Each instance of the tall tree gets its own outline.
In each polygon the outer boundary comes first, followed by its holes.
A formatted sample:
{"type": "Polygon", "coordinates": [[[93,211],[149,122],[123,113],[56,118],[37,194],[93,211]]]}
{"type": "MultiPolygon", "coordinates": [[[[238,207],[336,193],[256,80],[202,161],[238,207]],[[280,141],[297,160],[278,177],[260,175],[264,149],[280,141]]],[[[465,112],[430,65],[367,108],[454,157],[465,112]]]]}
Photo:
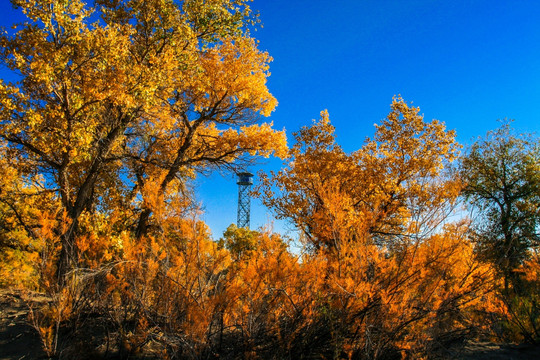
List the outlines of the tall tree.
{"type": "Polygon", "coordinates": [[[368,138],[360,149],[350,154],[345,153],[335,140],[334,128],[330,123],[327,112],[322,112],[320,121],[309,127],[302,128],[295,136],[297,142],[291,149],[288,167],[270,177],[263,177],[262,195],[264,203],[275,210],[278,217],[288,219],[303,232],[315,249],[330,250],[337,249],[343,241],[368,241],[391,246],[420,237],[440,226],[442,210],[456,198],[459,187],[457,183],[446,178],[443,170],[448,163],[456,158],[459,147],[455,141],[454,131],[446,131],[443,123],[437,121],[425,122],[419,108],[412,107],[399,97],[393,100],[390,113],[377,128],[374,139],[368,138]]]}
{"type": "Polygon", "coordinates": [[[540,237],[539,231],[540,221],[540,143],[530,135],[516,135],[512,130],[510,121],[506,121],[497,130],[488,132],[485,137],[477,140],[462,159],[461,173],[465,186],[463,194],[471,206],[478,211],[475,236],[481,255],[486,259],[493,262],[504,277],[506,290],[514,277],[513,271],[527,259],[532,248],[538,248],[540,237]]]}
{"type": "Polygon", "coordinates": [[[81,214],[122,212],[128,229],[141,238],[152,228],[152,215],[195,173],[213,167],[233,167],[255,155],[283,154],[286,148],[284,133],[273,130],[270,124],[254,124],[260,115],[268,116],[277,103],[266,87],[270,57],[258,49],[248,30],[254,18],[245,0],[182,1],[162,0],[96,0],[92,8],[82,0],[52,0],[34,1],[12,0],[13,4],[24,12],[29,21],[18,26],[14,35],[1,35],[1,61],[20,79],[12,83],[0,82],[0,138],[7,142],[15,157],[28,174],[40,176],[48,190],[54,190],[60,209],[58,218],[67,219],[68,225],[58,223],[56,231],[61,238],[60,275],[69,270],[78,260],[74,243],[81,214]]]}

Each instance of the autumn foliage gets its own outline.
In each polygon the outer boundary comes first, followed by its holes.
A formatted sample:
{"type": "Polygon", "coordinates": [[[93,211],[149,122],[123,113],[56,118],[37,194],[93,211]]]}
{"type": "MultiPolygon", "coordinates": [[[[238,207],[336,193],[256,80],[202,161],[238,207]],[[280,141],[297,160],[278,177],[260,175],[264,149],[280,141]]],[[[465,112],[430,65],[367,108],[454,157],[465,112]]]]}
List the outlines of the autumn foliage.
{"type": "Polygon", "coordinates": [[[47,293],[50,302],[42,308],[31,309],[29,320],[38,332],[47,354],[61,358],[138,358],[192,359],[283,358],[410,359],[439,357],[466,340],[537,341],[540,337],[540,264],[537,250],[538,192],[538,150],[528,142],[525,158],[513,157],[530,178],[515,180],[530,193],[507,218],[529,216],[520,223],[522,233],[510,233],[505,246],[518,254],[511,263],[485,230],[498,210],[477,188],[486,184],[473,169],[492,171],[479,154],[484,142],[463,158],[454,133],[437,120],[425,121],[418,108],[395,96],[388,116],[377,125],[374,135],[349,154],[338,145],[328,112],[322,111],[320,120],[295,132],[292,147],[287,148],[284,132],[258,120],[271,114],[277,103],[266,86],[271,58],[258,48],[248,29],[257,21],[245,0],[182,1],[156,0],[96,0],[91,8],[81,0],[12,1],[29,19],[0,37],[2,63],[16,74],[17,81],[0,83],[0,286],[15,286],[47,293]],[[278,217],[289,221],[299,232],[296,240],[263,229],[252,230],[231,225],[220,240],[215,242],[194,201],[192,178],[215,169],[239,171],[259,156],[285,158],[282,170],[264,175],[255,193],[278,217]],[[481,226],[458,210],[471,199],[481,199],[491,215],[481,226]],[[510,239],[525,232],[516,246],[510,239]]]}

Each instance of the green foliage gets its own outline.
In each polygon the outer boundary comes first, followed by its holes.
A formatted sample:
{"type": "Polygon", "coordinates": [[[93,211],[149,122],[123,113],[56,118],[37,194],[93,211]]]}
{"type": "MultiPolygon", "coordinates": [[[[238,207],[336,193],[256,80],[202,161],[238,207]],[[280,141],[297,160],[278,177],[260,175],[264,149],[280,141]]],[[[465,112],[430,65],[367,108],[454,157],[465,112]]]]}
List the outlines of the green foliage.
{"type": "Polygon", "coordinates": [[[462,194],[471,207],[477,211],[473,224],[473,240],[476,244],[476,251],[479,258],[492,264],[497,270],[502,283],[497,294],[504,310],[497,313],[499,324],[493,331],[501,341],[534,342],[540,340],[540,304],[538,296],[539,281],[537,252],[540,241],[539,229],[540,225],[540,142],[530,134],[515,134],[509,121],[504,121],[500,128],[489,132],[484,137],[477,140],[462,159],[461,174],[465,186],[462,194]]]}
{"type": "Polygon", "coordinates": [[[469,205],[478,211],[475,221],[475,238],[480,256],[494,264],[504,277],[506,289],[515,278],[514,271],[531,255],[530,251],[540,245],[540,237],[538,231],[540,224],[540,143],[529,134],[516,135],[507,120],[498,130],[488,132],[486,136],[476,141],[462,160],[461,176],[465,184],[463,194],[469,205]]]}
{"type": "Polygon", "coordinates": [[[249,256],[249,253],[256,250],[258,246],[257,241],[257,237],[260,236],[260,232],[246,228],[238,228],[235,224],[231,224],[226,230],[218,243],[220,247],[225,247],[231,254],[234,258],[239,259],[245,256],[249,256]]]}

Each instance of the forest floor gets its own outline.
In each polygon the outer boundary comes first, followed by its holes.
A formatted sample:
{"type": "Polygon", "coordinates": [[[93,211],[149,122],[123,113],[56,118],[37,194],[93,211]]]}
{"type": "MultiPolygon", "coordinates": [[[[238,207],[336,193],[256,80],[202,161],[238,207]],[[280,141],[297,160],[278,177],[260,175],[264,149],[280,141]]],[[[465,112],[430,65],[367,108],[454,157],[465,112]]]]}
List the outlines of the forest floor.
{"type": "MultiPolygon", "coordinates": [[[[37,293],[20,292],[16,290],[0,289],[0,360],[14,360],[47,359],[46,353],[42,350],[41,342],[37,332],[29,322],[29,315],[30,307],[37,308],[47,301],[45,297],[37,293]]],[[[484,342],[471,342],[449,351],[446,360],[535,360],[540,359],[540,345],[521,345],[499,344],[484,342]]]]}
{"type": "Polygon", "coordinates": [[[30,307],[38,307],[46,302],[46,298],[38,294],[31,294],[25,293],[23,298],[23,293],[19,291],[13,290],[0,289],[0,360],[8,360],[46,359],[47,357],[41,346],[41,341],[37,331],[33,328],[29,322],[29,315],[30,307]]]}
{"type": "Polygon", "coordinates": [[[451,359],[456,360],[536,360],[540,359],[540,345],[526,345],[499,344],[488,342],[473,342],[471,341],[460,347],[448,352],[448,356],[443,359],[449,360],[451,359]]]}

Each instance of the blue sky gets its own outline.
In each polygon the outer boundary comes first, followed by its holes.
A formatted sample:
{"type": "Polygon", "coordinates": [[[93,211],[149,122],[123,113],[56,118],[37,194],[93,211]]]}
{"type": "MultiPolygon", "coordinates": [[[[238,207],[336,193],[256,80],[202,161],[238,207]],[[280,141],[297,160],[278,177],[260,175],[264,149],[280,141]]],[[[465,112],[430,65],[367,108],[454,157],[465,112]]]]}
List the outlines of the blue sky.
{"type": "MultiPolygon", "coordinates": [[[[472,0],[450,1],[426,0],[254,0],[250,6],[259,12],[263,27],[252,33],[260,42],[260,48],[269,52],[273,59],[268,86],[280,104],[269,119],[279,129],[286,128],[290,140],[292,133],[317,118],[321,110],[328,109],[332,123],[336,126],[337,139],[345,150],[352,151],[361,147],[364,137],[373,135],[373,126],[386,116],[393,96],[397,94],[420,108],[426,119],[437,119],[445,122],[448,128],[456,130],[460,142],[464,144],[498,126],[497,120],[506,117],[515,119],[514,127],[521,132],[538,132],[540,128],[540,2],[533,0],[472,0]]],[[[215,237],[219,238],[226,227],[236,221],[237,184],[231,175],[214,174],[197,180],[199,199],[205,210],[202,217],[209,225],[215,237]]],[[[252,227],[256,228],[272,221],[271,213],[254,200],[252,204],[252,227]]],[[[0,25],[9,26],[13,21],[13,11],[7,0],[0,1],[0,25]]],[[[250,171],[279,169],[281,163],[274,159],[250,171]]],[[[284,223],[276,222],[276,230],[285,231],[284,223]]]]}
{"type": "MultiPolygon", "coordinates": [[[[456,130],[459,142],[465,144],[499,125],[496,120],[507,117],[515,119],[514,127],[521,132],[539,132],[540,125],[540,1],[498,1],[470,0],[456,1],[338,0],[334,1],[300,0],[254,0],[251,7],[259,12],[264,27],[252,34],[260,41],[260,48],[269,52],[274,57],[268,86],[280,103],[270,118],[277,128],[286,128],[290,140],[293,132],[317,118],[321,110],[328,109],[339,142],[345,150],[352,151],[361,147],[364,137],[373,135],[374,125],[386,116],[393,96],[400,93],[406,101],[420,107],[427,120],[437,119],[445,122],[448,128],[456,130]]],[[[216,176],[201,179],[200,199],[206,207],[205,219],[218,237],[228,224],[235,221],[236,186],[233,179],[216,176]]],[[[269,211],[255,201],[252,205],[252,228],[263,225],[272,219],[269,211]]],[[[256,170],[279,169],[279,161],[270,161],[256,170]]],[[[284,223],[276,222],[275,229],[284,232],[284,223]]]]}

